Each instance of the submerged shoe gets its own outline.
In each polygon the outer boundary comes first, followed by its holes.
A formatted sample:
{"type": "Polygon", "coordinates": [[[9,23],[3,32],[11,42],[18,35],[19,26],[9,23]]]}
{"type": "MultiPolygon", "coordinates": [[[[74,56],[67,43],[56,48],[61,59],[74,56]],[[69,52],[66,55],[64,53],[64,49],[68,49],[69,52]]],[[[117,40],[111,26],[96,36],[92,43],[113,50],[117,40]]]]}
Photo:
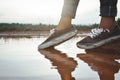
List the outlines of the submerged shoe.
{"type": "Polygon", "coordinates": [[[117,25],[115,29],[114,27],[114,30],[110,31],[107,29],[98,28],[92,29],[90,33],[89,33],[87,37],[86,37],[82,40],[77,43],[77,45],[79,48],[86,49],[90,49],[98,47],[110,42],[119,38],[120,38],[120,29],[117,25]]]}
{"type": "Polygon", "coordinates": [[[53,29],[51,34],[50,35],[47,39],[48,40],[46,40],[41,44],[37,47],[40,49],[43,49],[57,45],[73,37],[77,34],[77,29],[71,25],[69,27],[63,30],[59,30],[53,29]]]}

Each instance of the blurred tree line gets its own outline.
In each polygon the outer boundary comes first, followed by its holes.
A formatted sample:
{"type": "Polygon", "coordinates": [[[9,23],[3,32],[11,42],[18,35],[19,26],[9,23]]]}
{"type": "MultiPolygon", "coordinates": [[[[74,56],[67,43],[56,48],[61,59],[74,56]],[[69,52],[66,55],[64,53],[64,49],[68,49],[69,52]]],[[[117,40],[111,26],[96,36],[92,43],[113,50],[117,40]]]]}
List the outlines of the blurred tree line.
{"type": "MultiPolygon", "coordinates": [[[[32,24],[27,24],[13,23],[0,23],[0,31],[36,31],[49,30],[54,28],[58,25],[43,24],[42,23],[34,25],[32,24]]],[[[91,25],[74,25],[78,30],[83,29],[90,29],[98,26],[98,24],[93,24],[91,25]]]]}
{"type": "MultiPolygon", "coordinates": [[[[49,30],[56,27],[58,25],[45,24],[39,23],[41,24],[27,24],[13,23],[0,23],[0,31],[36,31],[49,30]]],[[[87,30],[93,28],[98,27],[99,24],[93,24],[91,25],[73,25],[79,30],[87,30]]],[[[117,21],[118,25],[120,25],[120,18],[118,18],[117,21]]]]}
{"type": "Polygon", "coordinates": [[[55,27],[55,25],[54,25],[40,24],[42,23],[38,24],[34,25],[35,24],[27,24],[13,23],[0,23],[0,31],[35,31],[46,30],[50,30],[50,29],[55,27]]]}

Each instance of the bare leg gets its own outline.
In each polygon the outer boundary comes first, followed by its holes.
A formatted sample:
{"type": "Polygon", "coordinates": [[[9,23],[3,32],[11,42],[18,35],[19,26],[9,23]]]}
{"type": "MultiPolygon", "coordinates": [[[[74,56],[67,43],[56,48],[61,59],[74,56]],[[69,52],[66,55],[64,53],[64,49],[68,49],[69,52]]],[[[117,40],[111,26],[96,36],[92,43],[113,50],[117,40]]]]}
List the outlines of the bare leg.
{"type": "Polygon", "coordinates": [[[100,14],[101,18],[100,25],[101,28],[106,29],[113,30],[116,25],[115,24],[115,18],[117,14],[117,1],[119,0],[100,0],[100,14]]]}
{"type": "Polygon", "coordinates": [[[64,0],[64,3],[61,15],[61,18],[59,22],[57,27],[55,28],[58,30],[62,30],[68,27],[69,27],[70,23],[71,25],[72,19],[76,18],[75,17],[77,8],[79,1],[80,0],[64,0]]]}
{"type": "Polygon", "coordinates": [[[114,29],[116,25],[115,21],[115,17],[101,17],[100,26],[100,28],[111,30],[113,30],[114,29]]]}
{"type": "Polygon", "coordinates": [[[57,27],[55,28],[58,30],[62,30],[68,27],[69,27],[70,23],[71,25],[72,18],[68,17],[61,17],[61,18],[57,27]]]}

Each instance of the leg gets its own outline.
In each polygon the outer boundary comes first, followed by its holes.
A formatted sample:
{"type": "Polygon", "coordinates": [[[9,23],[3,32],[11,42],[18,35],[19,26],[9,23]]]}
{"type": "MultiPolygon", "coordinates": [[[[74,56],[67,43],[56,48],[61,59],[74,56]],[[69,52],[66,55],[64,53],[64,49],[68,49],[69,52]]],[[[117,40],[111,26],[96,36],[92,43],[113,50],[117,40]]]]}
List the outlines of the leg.
{"type": "Polygon", "coordinates": [[[59,30],[65,29],[65,28],[69,27],[69,26],[71,23],[73,18],[75,18],[77,8],[79,1],[80,0],[64,0],[64,4],[61,16],[61,18],[58,25],[56,29],[59,30]]]}
{"type": "Polygon", "coordinates": [[[64,4],[62,14],[62,16],[57,27],[55,27],[57,28],[52,30],[52,34],[41,44],[37,47],[40,49],[44,49],[50,47],[52,47],[61,43],[62,43],[67,40],[71,38],[77,34],[77,31],[71,24],[72,19],[75,17],[76,12],[79,0],[64,0],[64,4]]]}
{"type": "Polygon", "coordinates": [[[117,14],[117,9],[116,4],[117,6],[117,0],[100,0],[100,13],[101,19],[100,24],[100,28],[112,30],[114,29],[116,25],[115,24],[115,17],[117,14]]]}
{"type": "Polygon", "coordinates": [[[120,38],[120,29],[117,25],[116,27],[115,18],[115,17],[117,14],[117,9],[116,4],[117,6],[117,0],[100,0],[100,13],[101,19],[99,28],[92,29],[88,36],[83,39],[77,43],[77,46],[80,48],[86,49],[90,49],[98,47],[110,42],[119,38],[120,38]]]}

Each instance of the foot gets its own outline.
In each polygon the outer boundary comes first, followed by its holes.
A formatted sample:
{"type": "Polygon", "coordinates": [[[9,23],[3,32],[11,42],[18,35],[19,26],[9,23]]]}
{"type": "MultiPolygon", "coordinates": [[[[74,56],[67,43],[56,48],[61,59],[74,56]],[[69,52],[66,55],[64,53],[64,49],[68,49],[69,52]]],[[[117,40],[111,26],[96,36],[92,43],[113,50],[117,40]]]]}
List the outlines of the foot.
{"type": "Polygon", "coordinates": [[[69,27],[63,30],[59,30],[53,29],[52,32],[48,38],[41,44],[40,44],[38,48],[40,49],[44,49],[50,47],[52,47],[61,43],[73,37],[77,34],[77,32],[76,28],[71,25],[69,25],[69,27]]]}
{"type": "Polygon", "coordinates": [[[107,29],[99,28],[92,29],[88,36],[86,37],[82,40],[77,43],[77,46],[80,48],[86,49],[90,49],[98,47],[103,45],[107,43],[117,39],[120,38],[120,28],[117,26],[112,30],[111,31],[107,29]]]}

